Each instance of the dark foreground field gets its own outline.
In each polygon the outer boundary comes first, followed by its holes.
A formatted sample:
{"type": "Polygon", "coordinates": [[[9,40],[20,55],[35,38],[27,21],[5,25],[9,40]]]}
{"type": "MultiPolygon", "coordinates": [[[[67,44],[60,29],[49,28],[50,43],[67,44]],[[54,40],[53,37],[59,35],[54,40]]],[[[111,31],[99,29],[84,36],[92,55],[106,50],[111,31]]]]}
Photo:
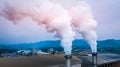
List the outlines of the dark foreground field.
{"type": "MultiPolygon", "coordinates": [[[[6,58],[0,58],[0,67],[43,67],[55,65],[65,64],[65,62],[64,55],[59,55],[55,54],[57,55],[40,55],[36,56],[24,57],[26,56],[20,57],[6,58]]],[[[79,61],[79,59],[75,57],[73,57],[72,59],[72,63],[73,62],[79,61]]]]}

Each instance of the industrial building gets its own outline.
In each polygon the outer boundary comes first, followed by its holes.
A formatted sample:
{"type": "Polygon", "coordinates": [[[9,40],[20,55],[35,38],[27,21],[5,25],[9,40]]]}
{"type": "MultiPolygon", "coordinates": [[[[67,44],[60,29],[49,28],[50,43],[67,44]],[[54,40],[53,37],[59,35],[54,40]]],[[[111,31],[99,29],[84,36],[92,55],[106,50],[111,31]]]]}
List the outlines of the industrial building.
{"type": "MultiPolygon", "coordinates": [[[[97,67],[115,67],[120,67],[120,54],[98,54],[97,59],[97,67]]],[[[96,67],[96,66],[93,65],[92,59],[92,55],[88,55],[90,56],[81,56],[80,59],[81,59],[83,63],[81,64],[82,66],[80,67],[96,67]]]]}

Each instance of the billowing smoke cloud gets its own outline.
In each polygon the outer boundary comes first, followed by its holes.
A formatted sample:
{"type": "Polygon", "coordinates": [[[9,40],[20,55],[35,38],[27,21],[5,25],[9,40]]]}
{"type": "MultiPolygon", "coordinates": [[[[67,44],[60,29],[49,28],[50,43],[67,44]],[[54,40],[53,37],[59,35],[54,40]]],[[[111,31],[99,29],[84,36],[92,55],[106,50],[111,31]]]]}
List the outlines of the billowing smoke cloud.
{"type": "Polygon", "coordinates": [[[2,4],[0,6],[0,16],[2,16],[12,21],[16,24],[19,23],[20,23],[21,20],[25,18],[30,18],[38,22],[39,25],[45,25],[46,28],[48,32],[54,32],[56,33],[55,37],[57,37],[61,38],[61,45],[64,49],[66,55],[70,55],[71,54],[72,46],[72,42],[74,39],[75,34],[73,30],[72,31],[73,26],[80,34],[81,32],[83,36],[86,41],[90,44],[93,53],[97,51],[96,46],[96,38],[97,38],[95,30],[96,26],[96,21],[93,19],[91,9],[89,5],[85,2],[84,1],[72,0],[2,0],[2,4]]]}

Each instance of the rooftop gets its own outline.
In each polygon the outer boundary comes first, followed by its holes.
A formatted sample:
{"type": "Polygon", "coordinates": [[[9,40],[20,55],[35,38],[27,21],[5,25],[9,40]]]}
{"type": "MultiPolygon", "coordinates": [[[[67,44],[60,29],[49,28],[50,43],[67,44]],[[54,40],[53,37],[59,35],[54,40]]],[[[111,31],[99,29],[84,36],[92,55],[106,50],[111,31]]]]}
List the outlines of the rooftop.
{"type": "MultiPolygon", "coordinates": [[[[98,54],[97,58],[98,64],[98,66],[104,64],[106,64],[116,62],[120,63],[120,54],[98,54]]],[[[91,55],[89,56],[80,56],[80,60],[81,59],[83,63],[82,62],[82,67],[93,67],[92,62],[92,56],[91,55]]]]}

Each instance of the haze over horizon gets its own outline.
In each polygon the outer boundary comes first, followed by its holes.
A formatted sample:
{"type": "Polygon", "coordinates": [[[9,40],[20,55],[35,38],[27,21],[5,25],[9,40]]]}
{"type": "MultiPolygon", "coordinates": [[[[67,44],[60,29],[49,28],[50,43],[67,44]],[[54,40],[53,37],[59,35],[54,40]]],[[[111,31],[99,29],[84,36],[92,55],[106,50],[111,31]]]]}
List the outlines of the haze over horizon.
{"type": "MultiPolygon", "coordinates": [[[[39,26],[35,23],[34,22],[36,21],[34,21],[29,18],[27,18],[21,21],[22,23],[17,24],[15,25],[10,21],[2,17],[0,17],[0,44],[5,44],[20,43],[24,43],[37,42],[45,40],[54,40],[54,39],[56,40],[57,38],[54,38],[54,33],[48,33],[44,27],[42,25],[41,27],[39,26]]],[[[120,1],[118,0],[102,0],[98,1],[92,0],[86,0],[91,6],[93,9],[93,13],[95,18],[98,22],[97,35],[98,33],[98,40],[113,39],[120,39],[120,30],[119,32],[120,26],[119,26],[120,24],[120,18],[119,20],[120,14],[120,8],[119,10],[120,3],[119,5],[120,1]]],[[[82,39],[81,35],[77,34],[78,35],[74,37],[77,39],[82,39]]]]}

